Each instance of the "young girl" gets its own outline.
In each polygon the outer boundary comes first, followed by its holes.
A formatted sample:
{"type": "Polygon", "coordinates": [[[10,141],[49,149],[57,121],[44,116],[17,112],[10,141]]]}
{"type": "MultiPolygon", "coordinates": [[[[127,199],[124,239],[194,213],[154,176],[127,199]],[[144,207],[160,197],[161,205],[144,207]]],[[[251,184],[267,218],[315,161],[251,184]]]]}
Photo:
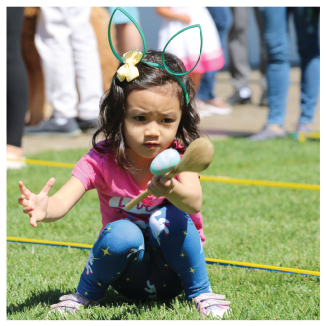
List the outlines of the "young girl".
{"type": "MultiPolygon", "coordinates": [[[[82,305],[95,305],[102,297],[109,286],[129,298],[139,299],[172,298],[184,292],[187,299],[193,301],[202,316],[209,314],[221,317],[230,310],[228,301],[222,301],[225,296],[213,294],[206,270],[205,257],[202,245],[205,239],[202,228],[202,217],[199,211],[202,203],[202,193],[198,173],[183,172],[171,181],[164,176],[152,176],[149,165],[157,155],[168,148],[174,148],[182,154],[187,146],[199,136],[199,118],[194,107],[194,89],[188,76],[180,77],[189,96],[189,104],[187,104],[185,92],[176,78],[165,70],[140,61],[137,65],[139,76],[131,81],[114,76],[111,87],[101,102],[100,111],[100,127],[93,137],[93,148],[76,165],[68,182],[53,196],[48,197],[49,192],[55,181],[52,177],[38,195],[31,193],[20,180],[19,185],[22,194],[19,198],[19,204],[24,206],[23,212],[29,215],[31,226],[36,227],[38,222],[54,222],[65,216],[69,211],[87,191],[95,188],[98,193],[103,226],[87,260],[85,268],[81,275],[76,293],[62,296],[60,302],[50,307],[61,310],[68,309],[73,312],[82,305]],[[152,194],[128,212],[124,205],[147,188],[152,194]],[[101,132],[107,140],[96,143],[96,138],[101,132]]],[[[165,53],[165,62],[177,72],[183,72],[185,68],[181,61],[173,55],[165,53]]],[[[146,51],[144,61],[162,65],[162,52],[154,51],[146,51]]]]}

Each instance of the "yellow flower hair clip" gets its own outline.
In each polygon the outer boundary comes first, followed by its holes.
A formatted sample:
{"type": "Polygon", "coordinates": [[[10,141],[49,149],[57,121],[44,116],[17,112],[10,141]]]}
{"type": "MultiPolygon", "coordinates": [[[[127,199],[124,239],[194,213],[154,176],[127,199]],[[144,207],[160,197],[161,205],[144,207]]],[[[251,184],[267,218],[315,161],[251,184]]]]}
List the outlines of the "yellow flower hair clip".
{"type": "Polygon", "coordinates": [[[121,83],[124,79],[126,79],[128,83],[139,76],[139,72],[136,66],[135,66],[142,58],[143,53],[137,49],[136,50],[132,50],[124,54],[123,55],[122,59],[125,64],[118,69],[117,72],[117,77],[121,83]]]}

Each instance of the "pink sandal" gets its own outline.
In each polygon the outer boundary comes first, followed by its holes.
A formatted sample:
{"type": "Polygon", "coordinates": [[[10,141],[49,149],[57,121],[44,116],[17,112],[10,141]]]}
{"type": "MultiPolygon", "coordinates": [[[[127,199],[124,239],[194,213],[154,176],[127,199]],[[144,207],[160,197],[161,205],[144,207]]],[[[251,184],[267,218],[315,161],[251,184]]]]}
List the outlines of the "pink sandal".
{"type": "Polygon", "coordinates": [[[69,312],[74,314],[76,310],[80,310],[81,305],[82,306],[86,306],[90,305],[93,306],[99,304],[95,301],[89,300],[83,297],[78,293],[74,293],[76,294],[72,294],[64,295],[59,298],[60,302],[52,305],[49,307],[54,310],[58,310],[61,314],[68,311],[69,312]]]}

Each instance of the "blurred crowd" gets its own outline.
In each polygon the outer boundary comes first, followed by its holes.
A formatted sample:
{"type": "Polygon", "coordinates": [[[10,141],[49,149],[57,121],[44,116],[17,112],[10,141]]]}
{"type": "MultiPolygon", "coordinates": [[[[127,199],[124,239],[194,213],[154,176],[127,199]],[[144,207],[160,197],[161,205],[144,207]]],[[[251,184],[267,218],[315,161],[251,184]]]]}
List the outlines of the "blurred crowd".
{"type": "MultiPolygon", "coordinates": [[[[158,35],[158,49],[162,50],[170,39],[181,29],[194,24],[200,24],[205,40],[210,40],[203,43],[200,61],[194,70],[189,74],[196,86],[196,105],[202,118],[213,115],[229,115],[235,105],[252,104],[252,92],[249,86],[249,76],[251,72],[248,51],[248,34],[249,18],[254,17],[259,31],[260,83],[261,89],[259,105],[268,107],[268,117],[263,129],[248,138],[248,140],[259,141],[288,136],[284,126],[291,64],[289,49],[290,42],[288,24],[292,15],[295,28],[301,73],[301,112],[297,124],[297,131],[310,131],[319,95],[320,66],[319,7],[156,7],[155,12],[162,20],[158,35]],[[227,60],[233,88],[232,94],[216,94],[216,74],[224,67],[227,60]],[[250,16],[250,9],[255,14],[250,16]]],[[[91,7],[40,7],[38,11],[35,38],[35,45],[40,56],[44,80],[46,101],[51,105],[53,112],[50,119],[41,121],[36,125],[25,125],[25,117],[28,106],[28,76],[22,54],[21,42],[24,18],[24,7],[7,7],[7,157],[16,158],[24,158],[21,144],[23,135],[40,137],[53,136],[73,137],[84,132],[92,133],[98,126],[99,103],[103,92],[102,74],[96,35],[90,21],[91,7]]],[[[116,50],[120,56],[127,51],[134,49],[143,50],[143,44],[139,32],[126,16],[117,10],[112,19],[115,26],[116,50]]],[[[175,54],[184,62],[187,71],[193,68],[198,58],[200,41],[197,31],[189,30],[178,35],[175,42],[171,41],[166,50],[175,54]]],[[[128,13],[142,26],[138,7],[123,7],[128,13]]],[[[7,168],[20,168],[24,163],[10,161],[7,168]]],[[[116,7],[104,7],[111,16],[116,7]]]]}

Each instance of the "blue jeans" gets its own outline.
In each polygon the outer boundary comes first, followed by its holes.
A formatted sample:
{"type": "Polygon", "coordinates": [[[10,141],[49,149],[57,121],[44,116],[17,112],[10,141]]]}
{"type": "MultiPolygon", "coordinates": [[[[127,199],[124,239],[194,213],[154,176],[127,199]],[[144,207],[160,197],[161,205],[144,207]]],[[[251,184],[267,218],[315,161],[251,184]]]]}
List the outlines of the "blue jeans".
{"type": "Polygon", "coordinates": [[[320,77],[320,57],[319,34],[319,13],[314,9],[306,7],[294,7],[290,8],[282,7],[260,7],[261,23],[267,51],[267,76],[268,90],[269,112],[267,124],[276,124],[283,126],[286,110],[286,105],[289,82],[289,73],[290,69],[289,54],[288,17],[290,13],[293,13],[297,36],[299,53],[301,60],[301,114],[299,119],[299,123],[311,123],[315,111],[319,93],[320,77]]]}
{"type": "Polygon", "coordinates": [[[99,236],[90,253],[84,270],[81,276],[77,291],[83,296],[91,300],[98,300],[102,298],[108,286],[112,286],[115,290],[129,298],[135,299],[172,298],[180,294],[184,291],[187,299],[189,300],[203,293],[212,292],[206,269],[205,257],[199,234],[189,215],[172,205],[168,205],[153,212],[149,220],[148,236],[142,232],[140,228],[129,220],[119,220],[108,224],[99,236]]]}
{"type": "MultiPolygon", "coordinates": [[[[226,43],[227,33],[230,27],[231,20],[230,19],[231,16],[229,7],[207,7],[207,8],[211,15],[218,30],[219,35],[221,43],[222,49],[225,49],[226,43]]],[[[197,94],[197,97],[202,100],[210,100],[214,98],[213,90],[215,82],[214,78],[218,70],[214,71],[206,72],[202,77],[199,90],[197,94]]]]}

